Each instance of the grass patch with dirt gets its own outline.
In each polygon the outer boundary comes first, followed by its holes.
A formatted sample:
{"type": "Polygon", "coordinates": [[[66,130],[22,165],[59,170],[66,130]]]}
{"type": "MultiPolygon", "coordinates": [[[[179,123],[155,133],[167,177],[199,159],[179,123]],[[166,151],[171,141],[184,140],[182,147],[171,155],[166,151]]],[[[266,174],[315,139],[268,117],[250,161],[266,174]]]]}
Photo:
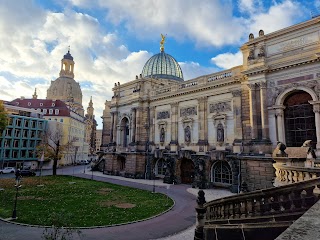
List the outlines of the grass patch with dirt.
{"type": "MultiPolygon", "coordinates": [[[[151,217],[167,210],[173,205],[173,200],[160,193],[152,193],[148,191],[121,186],[108,183],[67,176],[46,176],[41,178],[42,187],[36,187],[39,183],[39,177],[23,178],[21,184],[22,186],[19,191],[17,206],[17,222],[36,225],[52,225],[52,219],[54,215],[60,215],[65,223],[64,226],[73,227],[82,227],[99,226],[117,224],[135,221],[151,217]],[[75,184],[69,184],[72,180],[75,184]]],[[[5,189],[0,192],[0,217],[5,218],[11,217],[13,209],[16,190],[14,186],[16,180],[12,179],[1,179],[0,188],[5,189]]]]}

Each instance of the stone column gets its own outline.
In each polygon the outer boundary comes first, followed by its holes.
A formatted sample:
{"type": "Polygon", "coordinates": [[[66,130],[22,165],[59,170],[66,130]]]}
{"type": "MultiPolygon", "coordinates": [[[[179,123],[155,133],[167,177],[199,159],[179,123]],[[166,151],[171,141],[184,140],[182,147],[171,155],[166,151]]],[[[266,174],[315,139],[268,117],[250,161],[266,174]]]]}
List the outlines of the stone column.
{"type": "Polygon", "coordinates": [[[156,142],[155,141],[155,107],[153,106],[151,107],[150,108],[150,137],[149,141],[152,143],[156,142]]]}
{"type": "Polygon", "coordinates": [[[136,108],[132,108],[131,110],[132,114],[132,125],[131,127],[132,131],[131,142],[134,143],[136,139],[136,108]]]}
{"type": "Polygon", "coordinates": [[[114,112],[111,112],[111,121],[110,136],[110,143],[113,143],[114,142],[113,138],[114,134],[113,136],[114,126],[114,112]]]}
{"type": "Polygon", "coordinates": [[[207,125],[206,117],[207,119],[207,96],[198,98],[199,114],[199,125],[198,129],[199,139],[198,144],[201,145],[206,145],[208,141],[208,137],[207,125]]]}
{"type": "Polygon", "coordinates": [[[113,141],[111,142],[117,142],[117,130],[118,116],[118,112],[113,112],[113,141]]]}
{"type": "Polygon", "coordinates": [[[242,124],[241,120],[242,114],[241,98],[242,94],[241,90],[234,90],[236,91],[232,91],[233,99],[233,108],[234,126],[234,139],[237,140],[241,140],[242,138],[242,124]]]}
{"type": "Polygon", "coordinates": [[[252,139],[256,139],[258,137],[257,120],[257,115],[256,98],[256,84],[254,83],[252,84],[248,84],[247,86],[249,87],[250,91],[249,90],[250,106],[250,117],[251,133],[251,137],[252,139]]]}
{"type": "Polygon", "coordinates": [[[171,121],[171,140],[170,144],[172,144],[177,145],[178,143],[178,110],[179,103],[177,102],[171,104],[171,114],[172,112],[171,121]]]}
{"type": "Polygon", "coordinates": [[[319,149],[320,149],[320,101],[312,103],[313,105],[313,110],[315,114],[315,119],[316,133],[317,141],[316,148],[319,149]]]}
{"type": "Polygon", "coordinates": [[[141,135],[140,128],[141,127],[140,124],[141,112],[142,108],[141,107],[137,107],[136,110],[136,123],[135,136],[135,140],[137,144],[139,143],[140,139],[140,133],[141,135]]]}
{"type": "Polygon", "coordinates": [[[266,94],[266,89],[267,85],[266,82],[261,82],[260,85],[260,93],[261,111],[261,116],[262,134],[262,139],[269,139],[269,129],[268,118],[268,114],[266,94]]]}
{"type": "Polygon", "coordinates": [[[277,106],[276,109],[277,127],[277,134],[278,138],[277,140],[285,144],[286,144],[285,139],[285,135],[284,118],[284,111],[285,107],[283,106],[277,106]]]}

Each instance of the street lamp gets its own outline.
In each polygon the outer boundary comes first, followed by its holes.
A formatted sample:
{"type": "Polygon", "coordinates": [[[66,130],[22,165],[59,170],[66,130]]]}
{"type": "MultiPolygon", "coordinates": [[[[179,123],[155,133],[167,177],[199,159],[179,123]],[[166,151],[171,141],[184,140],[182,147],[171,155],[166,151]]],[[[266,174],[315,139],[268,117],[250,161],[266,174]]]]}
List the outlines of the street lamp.
{"type": "Polygon", "coordinates": [[[155,166],[153,172],[154,173],[153,178],[153,193],[155,193],[155,166]]]}
{"type": "Polygon", "coordinates": [[[14,207],[12,215],[12,219],[17,219],[17,210],[16,212],[17,205],[17,201],[19,188],[21,188],[20,182],[21,184],[21,177],[20,172],[21,171],[17,170],[16,177],[16,182],[15,186],[16,190],[15,200],[14,207]]]}

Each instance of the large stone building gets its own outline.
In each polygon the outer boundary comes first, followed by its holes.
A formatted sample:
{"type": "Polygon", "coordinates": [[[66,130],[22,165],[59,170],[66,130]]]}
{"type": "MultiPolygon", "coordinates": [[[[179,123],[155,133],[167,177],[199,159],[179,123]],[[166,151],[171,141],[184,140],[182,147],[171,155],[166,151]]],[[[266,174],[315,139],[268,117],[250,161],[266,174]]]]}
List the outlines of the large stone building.
{"type": "Polygon", "coordinates": [[[262,29],[256,38],[250,33],[248,41],[241,46],[244,64],[227,70],[184,81],[181,69],[177,61],[164,51],[163,40],[159,52],[147,61],[139,77],[124,84],[114,84],[112,102],[107,102],[104,114],[102,145],[104,151],[105,173],[141,178],[163,177],[165,182],[190,183],[199,187],[209,187],[215,185],[230,187],[234,192],[239,191],[242,182],[246,182],[249,190],[271,187],[274,176],[271,153],[279,140],[289,146],[301,146],[305,140],[310,139],[318,157],[320,153],[320,79],[319,62],[320,54],[319,17],[266,35],[262,29]]]}

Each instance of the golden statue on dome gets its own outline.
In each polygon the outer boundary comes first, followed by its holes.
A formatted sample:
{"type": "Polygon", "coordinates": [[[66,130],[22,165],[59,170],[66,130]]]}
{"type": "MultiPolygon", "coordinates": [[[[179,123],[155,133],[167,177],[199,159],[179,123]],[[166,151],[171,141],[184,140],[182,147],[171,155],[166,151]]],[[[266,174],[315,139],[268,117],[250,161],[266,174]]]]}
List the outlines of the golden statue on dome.
{"type": "Polygon", "coordinates": [[[164,45],[166,36],[162,34],[161,33],[161,38],[162,38],[160,42],[160,49],[162,53],[164,50],[164,45]]]}

